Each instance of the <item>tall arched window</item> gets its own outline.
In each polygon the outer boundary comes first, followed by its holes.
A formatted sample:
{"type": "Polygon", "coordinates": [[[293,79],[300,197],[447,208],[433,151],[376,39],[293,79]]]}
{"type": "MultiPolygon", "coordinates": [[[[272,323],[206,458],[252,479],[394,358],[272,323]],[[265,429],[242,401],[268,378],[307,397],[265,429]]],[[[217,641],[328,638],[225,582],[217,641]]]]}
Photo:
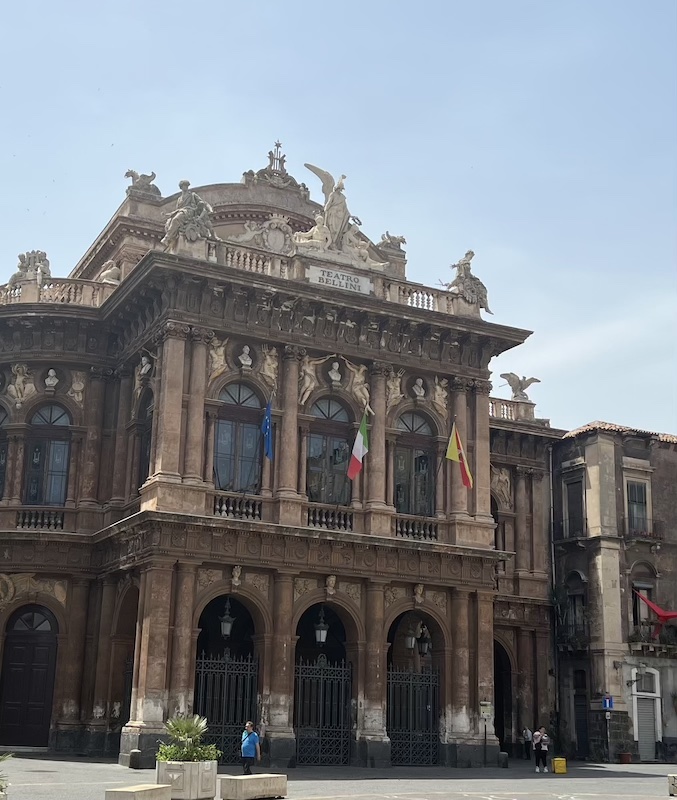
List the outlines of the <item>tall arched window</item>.
{"type": "Polygon", "coordinates": [[[310,502],[334,505],[349,505],[351,498],[351,485],[346,475],[351,451],[350,440],[351,436],[350,415],[341,403],[331,398],[322,398],[313,405],[310,412],[313,418],[308,442],[307,457],[307,492],[310,502]]]}
{"type": "Polygon", "coordinates": [[[397,440],[395,451],[394,483],[395,489],[394,505],[398,513],[421,516],[432,516],[435,508],[435,481],[436,453],[432,428],[425,418],[413,412],[405,412],[397,419],[397,428],[400,433],[397,440]]]}
{"type": "Polygon", "coordinates": [[[223,403],[216,425],[214,453],[214,474],[215,486],[218,490],[239,493],[257,494],[260,488],[263,440],[261,431],[262,413],[262,404],[255,391],[245,384],[236,383],[227,385],[221,392],[218,399],[223,403]]]}
{"type": "Polygon", "coordinates": [[[6,463],[7,465],[7,438],[5,430],[4,430],[7,423],[8,417],[7,411],[4,408],[0,407],[0,499],[2,499],[5,495],[6,463]]]}
{"type": "Polygon", "coordinates": [[[137,486],[141,487],[145,482],[149,476],[151,463],[151,453],[152,431],[154,404],[154,394],[148,389],[141,399],[137,415],[139,444],[139,469],[138,473],[137,486]]]}
{"type": "Polygon", "coordinates": [[[33,415],[30,421],[30,430],[27,437],[26,466],[25,503],[31,505],[63,506],[67,495],[70,448],[70,432],[71,418],[67,411],[56,404],[43,407],[33,415]]]}

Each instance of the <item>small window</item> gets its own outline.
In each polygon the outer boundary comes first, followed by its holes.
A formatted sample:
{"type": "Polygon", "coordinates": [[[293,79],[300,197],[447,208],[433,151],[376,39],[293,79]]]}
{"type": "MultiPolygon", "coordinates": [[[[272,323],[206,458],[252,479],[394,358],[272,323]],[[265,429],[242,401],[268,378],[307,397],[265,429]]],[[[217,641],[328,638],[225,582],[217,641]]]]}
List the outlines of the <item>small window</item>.
{"type": "Polygon", "coordinates": [[[636,692],[642,692],[654,694],[656,693],[656,677],[654,673],[650,672],[647,672],[643,675],[638,675],[636,683],[636,692]]]}
{"type": "Polygon", "coordinates": [[[230,384],[221,391],[219,398],[221,401],[230,405],[235,405],[250,408],[261,408],[261,403],[255,392],[249,387],[243,384],[230,384]]]}
{"type": "Polygon", "coordinates": [[[36,610],[31,610],[20,614],[14,620],[9,629],[16,632],[32,632],[51,633],[53,629],[52,623],[49,617],[43,612],[36,610]]]}
{"type": "Polygon", "coordinates": [[[66,410],[56,405],[50,405],[40,409],[31,420],[32,425],[70,426],[71,422],[70,416],[66,410]]]}
{"type": "Polygon", "coordinates": [[[418,435],[431,436],[433,432],[429,423],[421,416],[412,412],[405,412],[397,420],[397,428],[401,431],[418,435]]]}
{"type": "Polygon", "coordinates": [[[330,398],[323,398],[314,403],[311,409],[311,415],[319,419],[338,422],[349,422],[350,418],[346,409],[342,404],[337,401],[330,398]]]}

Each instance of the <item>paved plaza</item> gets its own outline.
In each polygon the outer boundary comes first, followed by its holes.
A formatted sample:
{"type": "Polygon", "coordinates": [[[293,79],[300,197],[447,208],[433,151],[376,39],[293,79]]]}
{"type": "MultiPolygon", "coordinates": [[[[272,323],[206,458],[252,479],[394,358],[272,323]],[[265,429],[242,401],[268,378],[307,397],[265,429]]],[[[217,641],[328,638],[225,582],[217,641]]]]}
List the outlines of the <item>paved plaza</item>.
{"type": "MultiPolygon", "coordinates": [[[[289,800],[449,800],[618,800],[646,800],[667,796],[667,774],[677,772],[677,765],[661,764],[627,765],[571,764],[567,775],[537,774],[523,762],[511,762],[509,770],[489,769],[394,768],[387,770],[336,768],[301,768],[289,771],[289,800]]],[[[18,757],[6,763],[11,784],[9,800],[103,800],[106,789],[154,781],[154,772],[150,770],[133,771],[110,762],[27,757],[18,757]]]]}

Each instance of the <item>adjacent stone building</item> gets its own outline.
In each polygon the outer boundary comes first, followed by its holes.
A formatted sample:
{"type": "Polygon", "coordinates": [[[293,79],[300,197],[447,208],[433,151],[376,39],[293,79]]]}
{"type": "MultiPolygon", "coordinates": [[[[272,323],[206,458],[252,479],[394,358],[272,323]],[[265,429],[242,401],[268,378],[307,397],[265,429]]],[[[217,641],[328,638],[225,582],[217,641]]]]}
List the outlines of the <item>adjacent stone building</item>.
{"type": "Polygon", "coordinates": [[[29,251],[0,295],[0,521],[2,668],[0,679],[0,744],[119,755],[123,764],[137,747],[148,765],[168,714],[195,711],[209,717],[211,735],[232,762],[243,723],[251,717],[264,733],[264,754],[272,764],[471,764],[514,746],[520,726],[549,722],[555,687],[551,624],[550,465],[552,446],[563,434],[537,418],[523,390],[510,401],[491,398],[489,359],[523,342],[529,332],[485,321],[487,291],[471,271],[471,251],[456,265],[456,278],[440,290],[407,280],[403,237],[386,234],[374,245],[347,209],[343,182],[312,166],[326,196],[320,205],[288,171],[278,145],[266,168],[245,173],[240,183],[210,185],[163,198],[151,175],[127,174],[133,181],[121,206],[67,279],[53,277],[44,251],[29,251]],[[365,408],[369,422],[366,467],[352,483],[346,475],[351,448],[365,408]],[[466,489],[457,464],[444,458],[454,420],[475,482],[466,489]]]}
{"type": "Polygon", "coordinates": [[[561,747],[574,756],[616,760],[622,751],[644,761],[677,760],[677,626],[661,623],[656,611],[642,598],[668,612],[677,612],[677,436],[651,433],[603,422],[595,422],[568,433],[556,448],[553,473],[554,495],[556,572],[555,599],[557,630],[560,726],[561,747]]]}

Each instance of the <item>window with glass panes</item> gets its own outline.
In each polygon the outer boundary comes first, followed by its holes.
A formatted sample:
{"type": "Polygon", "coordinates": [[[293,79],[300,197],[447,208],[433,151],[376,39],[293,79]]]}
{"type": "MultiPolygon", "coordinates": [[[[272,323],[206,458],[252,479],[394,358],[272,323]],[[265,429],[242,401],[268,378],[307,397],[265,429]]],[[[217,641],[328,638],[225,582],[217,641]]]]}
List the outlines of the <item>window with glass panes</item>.
{"type": "Polygon", "coordinates": [[[351,483],[347,476],[347,471],[351,453],[351,418],[346,408],[338,401],[332,398],[322,398],[313,405],[310,412],[313,418],[307,444],[306,473],[306,491],[310,502],[332,505],[349,505],[351,498],[351,483]]]}
{"type": "Polygon", "coordinates": [[[216,424],[213,463],[215,486],[218,490],[231,492],[257,494],[260,488],[263,440],[262,442],[261,423],[264,410],[261,401],[255,391],[245,384],[236,383],[226,386],[221,392],[219,398],[222,404],[216,424]]]}
{"type": "Polygon", "coordinates": [[[636,531],[643,532],[648,531],[647,482],[633,481],[627,481],[627,499],[629,530],[632,532],[636,531]]]}
{"type": "Polygon", "coordinates": [[[394,468],[394,503],[397,513],[421,516],[433,516],[435,501],[435,449],[432,428],[425,418],[413,412],[405,412],[397,419],[397,428],[400,434],[395,447],[394,468]]]}
{"type": "Polygon", "coordinates": [[[26,465],[25,503],[32,505],[61,506],[65,503],[67,492],[70,450],[70,440],[69,429],[72,422],[67,411],[58,405],[49,405],[40,409],[30,420],[30,429],[25,453],[26,465]]]}

